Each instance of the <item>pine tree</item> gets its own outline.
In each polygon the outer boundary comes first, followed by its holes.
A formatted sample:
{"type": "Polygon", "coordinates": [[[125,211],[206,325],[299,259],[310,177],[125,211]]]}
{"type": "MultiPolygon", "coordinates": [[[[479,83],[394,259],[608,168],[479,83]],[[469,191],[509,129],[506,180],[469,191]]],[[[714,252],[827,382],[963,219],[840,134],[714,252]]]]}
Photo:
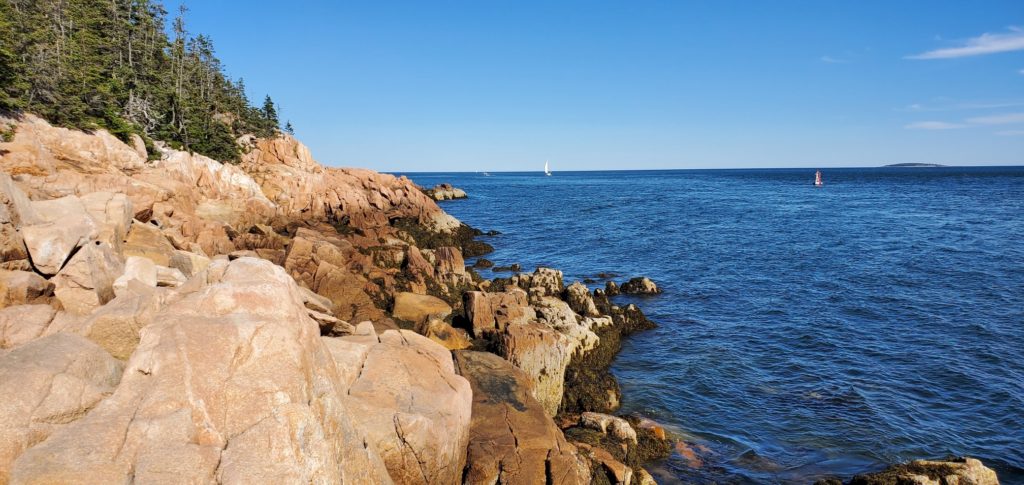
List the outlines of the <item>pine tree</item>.
{"type": "Polygon", "coordinates": [[[265,98],[262,110],[264,119],[270,127],[276,128],[279,124],[277,112],[274,103],[268,94],[265,98]]]}
{"type": "Polygon", "coordinates": [[[287,134],[294,136],[295,132],[292,123],[289,121],[287,121],[284,130],[287,134]]]}
{"type": "Polygon", "coordinates": [[[58,125],[82,129],[104,128],[125,140],[134,132],[147,141],[158,138],[176,146],[227,161],[238,160],[238,148],[233,140],[244,132],[269,137],[278,132],[277,108],[268,96],[262,109],[250,105],[242,79],[235,82],[226,75],[209,36],[188,34],[185,21],[187,10],[183,5],[172,22],[169,37],[165,28],[168,13],[157,0],[0,0],[0,110],[24,110],[41,116],[58,125]]]}

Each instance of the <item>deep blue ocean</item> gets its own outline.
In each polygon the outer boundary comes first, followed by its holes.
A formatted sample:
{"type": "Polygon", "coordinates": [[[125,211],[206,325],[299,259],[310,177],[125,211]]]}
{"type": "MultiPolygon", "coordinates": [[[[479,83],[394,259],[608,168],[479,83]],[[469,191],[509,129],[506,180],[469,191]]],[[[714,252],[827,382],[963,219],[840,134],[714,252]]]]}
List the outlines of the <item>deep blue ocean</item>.
{"type": "Polygon", "coordinates": [[[604,286],[597,273],[616,272],[618,281],[647,274],[665,290],[663,295],[635,300],[659,328],[629,337],[613,368],[624,391],[623,413],[639,412],[660,422],[688,441],[692,456],[685,449],[651,468],[662,483],[809,483],[825,474],[845,477],[901,461],[952,454],[974,456],[997,470],[1003,483],[1024,483],[1024,167],[992,168],[889,168],[824,170],[825,188],[812,187],[813,169],[643,171],[527,173],[452,173],[408,174],[416,183],[428,187],[446,181],[466,190],[470,199],[441,203],[444,209],[470,226],[502,233],[487,239],[497,250],[485,257],[500,265],[547,266],[564,270],[567,282],[591,278],[591,287],[604,286]]]}

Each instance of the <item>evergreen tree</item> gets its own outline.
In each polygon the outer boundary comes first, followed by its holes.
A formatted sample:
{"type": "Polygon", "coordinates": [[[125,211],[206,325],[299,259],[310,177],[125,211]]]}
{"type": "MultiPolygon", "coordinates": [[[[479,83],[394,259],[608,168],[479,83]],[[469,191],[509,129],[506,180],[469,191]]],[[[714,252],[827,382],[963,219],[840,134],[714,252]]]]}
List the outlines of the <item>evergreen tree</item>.
{"type": "Polygon", "coordinates": [[[287,134],[294,136],[295,132],[292,123],[289,121],[287,121],[284,130],[287,134]]]}
{"type": "Polygon", "coordinates": [[[249,104],[243,80],[233,81],[227,76],[208,36],[188,34],[185,22],[186,9],[182,7],[171,25],[171,37],[165,31],[167,12],[157,0],[0,0],[0,110],[23,110],[40,115],[55,124],[82,129],[105,128],[125,140],[135,132],[146,140],[155,139],[225,161],[237,160],[239,151],[234,139],[245,132],[269,137],[278,131],[277,109],[268,96],[262,110],[249,104]]]}
{"type": "Polygon", "coordinates": [[[279,124],[277,112],[274,103],[268,94],[265,98],[262,110],[264,119],[267,123],[268,127],[276,128],[279,124]]]}

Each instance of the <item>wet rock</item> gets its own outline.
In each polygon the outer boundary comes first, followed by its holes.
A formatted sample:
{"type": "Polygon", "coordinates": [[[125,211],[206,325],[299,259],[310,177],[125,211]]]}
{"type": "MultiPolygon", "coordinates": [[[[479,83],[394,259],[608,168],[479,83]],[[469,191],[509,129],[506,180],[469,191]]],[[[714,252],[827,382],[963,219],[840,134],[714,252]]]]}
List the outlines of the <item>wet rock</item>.
{"type": "Polygon", "coordinates": [[[357,427],[365,434],[367,443],[381,455],[393,481],[397,483],[455,483],[461,478],[469,436],[472,393],[467,379],[455,374],[452,358],[448,350],[428,339],[412,332],[391,330],[380,334],[380,342],[368,350],[360,373],[348,391],[350,405],[357,427]]]}
{"type": "Polygon", "coordinates": [[[417,324],[422,324],[433,318],[443,319],[452,314],[452,308],[447,303],[440,299],[429,295],[420,295],[408,292],[403,292],[395,295],[395,300],[392,317],[417,324]]]}
{"type": "MultiPolygon", "coordinates": [[[[611,458],[635,471],[641,469],[643,464],[668,457],[672,451],[671,442],[656,437],[646,430],[639,427],[639,420],[634,417],[622,418],[599,413],[586,412],[579,416],[578,422],[564,429],[566,438],[577,443],[582,448],[581,442],[595,449],[601,449],[609,455],[603,458],[591,455],[599,463],[595,465],[608,464],[605,458],[611,458]]],[[[572,415],[562,415],[567,418],[572,415]]]]}
{"type": "Polygon", "coordinates": [[[79,419],[114,390],[120,379],[123,365],[98,346],[77,335],[61,333],[36,340],[4,354],[0,354],[0,395],[5,396],[0,402],[0,482],[7,483],[13,461],[29,447],[44,440],[54,432],[79,419]]]}
{"type": "Polygon", "coordinates": [[[464,476],[464,483],[534,484],[539,483],[572,484],[587,484],[591,482],[589,460],[580,456],[575,447],[566,441],[561,432],[532,395],[530,378],[523,372],[505,360],[493,354],[469,351],[454,351],[458,372],[469,381],[473,392],[472,419],[468,449],[468,468],[464,476]]]}
{"type": "Polygon", "coordinates": [[[653,281],[646,277],[635,277],[626,282],[621,285],[620,291],[625,294],[650,295],[660,294],[662,292],[653,281]]]}
{"type": "Polygon", "coordinates": [[[916,460],[908,463],[892,466],[881,472],[854,476],[847,484],[852,485],[900,485],[904,484],[925,485],[943,485],[960,484],[983,485],[998,485],[999,481],[995,471],[983,465],[979,460],[966,457],[956,458],[952,457],[944,460],[916,460]]]}
{"type": "Polygon", "coordinates": [[[56,310],[50,305],[20,305],[8,307],[0,310],[0,349],[13,348],[33,340],[42,335],[56,314],[56,310]]]}
{"type": "Polygon", "coordinates": [[[473,267],[479,269],[483,269],[490,268],[494,266],[493,262],[487,259],[483,258],[479,258],[474,262],[473,267]]]}
{"type": "Polygon", "coordinates": [[[656,481],[652,475],[648,471],[643,468],[636,468],[634,476],[634,482],[638,485],[658,485],[656,481]]]}
{"type": "Polygon", "coordinates": [[[628,485],[632,484],[633,476],[633,469],[617,459],[604,448],[592,446],[584,443],[576,443],[580,450],[588,454],[596,466],[594,470],[595,482],[602,478],[608,483],[619,485],[628,485]]]}
{"type": "Polygon", "coordinates": [[[518,262],[509,266],[495,266],[492,271],[499,272],[512,272],[517,273],[521,271],[521,266],[518,262]]]}
{"type": "Polygon", "coordinates": [[[580,417],[580,424],[585,427],[611,436],[619,441],[637,443],[637,433],[625,419],[605,414],[592,412],[583,412],[580,417]]]}
{"type": "Polygon", "coordinates": [[[47,303],[53,294],[54,284],[35,273],[24,271],[12,271],[0,270],[0,308],[15,305],[43,303],[47,303]]]}
{"type": "Polygon", "coordinates": [[[607,281],[605,287],[604,291],[606,295],[610,297],[620,295],[621,291],[618,285],[613,281],[607,281]]]}
{"type": "MultiPolygon", "coordinates": [[[[602,312],[610,315],[612,323],[607,324],[607,317],[602,317],[601,324],[597,324],[598,320],[590,320],[586,328],[596,336],[596,344],[588,351],[574,357],[566,370],[565,379],[565,391],[560,412],[575,413],[586,411],[610,413],[618,409],[621,401],[621,392],[616,381],[608,370],[612,361],[621,347],[621,339],[634,332],[653,328],[654,324],[647,319],[639,308],[632,304],[622,307],[611,305],[598,293],[595,297],[595,303],[602,312]]],[[[577,332],[586,337],[586,332],[577,332]]]]}

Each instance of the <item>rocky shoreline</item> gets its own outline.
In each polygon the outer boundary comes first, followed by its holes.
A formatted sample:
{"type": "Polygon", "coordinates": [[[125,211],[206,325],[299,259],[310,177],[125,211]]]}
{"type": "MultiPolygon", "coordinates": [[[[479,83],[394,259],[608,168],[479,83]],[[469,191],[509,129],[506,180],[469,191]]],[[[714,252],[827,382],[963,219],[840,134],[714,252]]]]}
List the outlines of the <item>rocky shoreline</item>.
{"type": "Polygon", "coordinates": [[[615,416],[622,394],[609,368],[625,336],[654,327],[637,305],[618,306],[610,299],[620,292],[653,295],[661,291],[646,277],[591,291],[580,281],[566,285],[561,272],[547,267],[502,277],[484,281],[464,260],[493,250],[475,237],[483,234],[446,214],[433,200],[459,194],[449,185],[429,194],[409,180],[367,170],[327,168],[316,162],[306,147],[290,136],[238,139],[243,157],[235,166],[160,145],[161,157],[150,161],[141,139],[128,145],[102,130],[90,133],[55,127],[31,114],[0,120],[0,128],[15,135],[0,145],[0,385],[0,483],[298,483],[655,483],[643,464],[671,453],[673,441],[658,424],[637,416],[615,416]]]}

